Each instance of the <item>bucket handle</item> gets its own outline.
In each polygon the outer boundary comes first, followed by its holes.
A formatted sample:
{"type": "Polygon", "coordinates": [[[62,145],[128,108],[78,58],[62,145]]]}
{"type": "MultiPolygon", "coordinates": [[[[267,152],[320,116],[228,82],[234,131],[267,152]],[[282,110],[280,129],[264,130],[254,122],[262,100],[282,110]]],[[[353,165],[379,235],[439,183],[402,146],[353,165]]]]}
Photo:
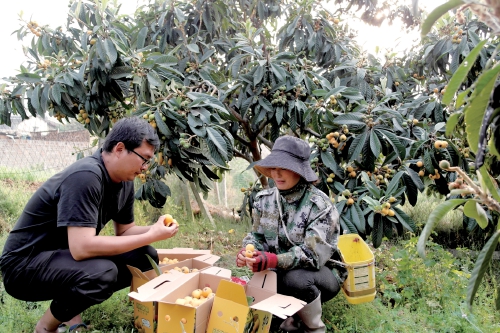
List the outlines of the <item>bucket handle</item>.
{"type": "Polygon", "coordinates": [[[338,260],[329,259],[328,262],[331,262],[343,267],[350,267],[352,266],[344,263],[345,262],[336,261],[338,260]]]}

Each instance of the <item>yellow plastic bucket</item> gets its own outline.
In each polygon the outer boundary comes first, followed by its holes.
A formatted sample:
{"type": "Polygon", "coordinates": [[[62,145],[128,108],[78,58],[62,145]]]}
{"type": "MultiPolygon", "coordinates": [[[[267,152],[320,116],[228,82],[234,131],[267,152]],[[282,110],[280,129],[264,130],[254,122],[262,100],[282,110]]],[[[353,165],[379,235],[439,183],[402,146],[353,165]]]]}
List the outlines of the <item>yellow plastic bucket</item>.
{"type": "Polygon", "coordinates": [[[359,304],[372,301],[375,297],[376,293],[375,280],[375,260],[372,252],[364,240],[357,234],[344,234],[339,237],[338,246],[342,256],[342,260],[348,271],[348,276],[343,285],[342,290],[347,300],[351,304],[359,304]]]}

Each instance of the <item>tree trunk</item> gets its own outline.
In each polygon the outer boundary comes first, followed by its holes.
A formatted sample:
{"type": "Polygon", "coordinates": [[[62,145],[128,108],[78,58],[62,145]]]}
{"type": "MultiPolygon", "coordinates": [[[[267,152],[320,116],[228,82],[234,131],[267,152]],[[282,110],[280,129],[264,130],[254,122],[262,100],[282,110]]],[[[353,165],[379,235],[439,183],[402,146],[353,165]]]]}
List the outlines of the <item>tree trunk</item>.
{"type": "Polygon", "coordinates": [[[228,206],[227,197],[227,183],[226,181],[227,177],[225,176],[223,176],[223,181],[224,197],[224,205],[227,209],[228,206]]]}
{"type": "MultiPolygon", "coordinates": [[[[256,137],[250,141],[250,146],[249,148],[254,162],[258,161],[262,159],[261,151],[259,145],[259,141],[256,137]]],[[[261,184],[263,188],[267,188],[268,186],[268,182],[267,177],[261,174],[256,170],[254,168],[254,172],[256,173],[260,180],[261,184]]]]}
{"type": "Polygon", "coordinates": [[[191,222],[194,222],[194,216],[190,201],[188,188],[185,183],[181,180],[179,180],[182,193],[182,201],[183,203],[184,211],[186,215],[191,222]]]}
{"type": "Polygon", "coordinates": [[[200,211],[204,217],[205,216],[211,223],[215,230],[216,226],[212,217],[210,213],[206,207],[200,195],[197,190],[196,186],[193,182],[189,182],[191,189],[200,209],[200,211]]]}

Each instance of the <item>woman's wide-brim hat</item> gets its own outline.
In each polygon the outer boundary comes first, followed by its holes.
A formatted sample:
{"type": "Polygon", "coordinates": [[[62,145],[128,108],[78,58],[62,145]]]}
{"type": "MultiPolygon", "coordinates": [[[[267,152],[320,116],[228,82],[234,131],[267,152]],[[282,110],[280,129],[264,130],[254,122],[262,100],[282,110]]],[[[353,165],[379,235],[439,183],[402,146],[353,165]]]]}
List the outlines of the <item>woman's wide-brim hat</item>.
{"type": "Polygon", "coordinates": [[[271,178],[271,168],[280,168],[292,171],[298,174],[308,182],[314,182],[318,180],[317,176],[310,165],[309,159],[311,151],[309,144],[303,140],[299,138],[291,136],[282,136],[275,141],[271,153],[263,159],[256,162],[254,166],[258,171],[267,177],[271,178]]]}

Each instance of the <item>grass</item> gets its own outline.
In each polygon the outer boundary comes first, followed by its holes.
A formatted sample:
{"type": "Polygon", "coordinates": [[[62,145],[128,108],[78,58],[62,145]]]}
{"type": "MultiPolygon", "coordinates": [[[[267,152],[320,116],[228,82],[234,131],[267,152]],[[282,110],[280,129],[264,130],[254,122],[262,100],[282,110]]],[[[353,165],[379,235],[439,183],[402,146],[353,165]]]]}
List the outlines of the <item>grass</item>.
{"type": "MultiPolygon", "coordinates": [[[[349,304],[341,293],[323,306],[323,318],[330,332],[399,332],[500,332],[500,314],[495,309],[494,298],[500,264],[496,261],[487,272],[485,281],[479,287],[472,313],[465,303],[467,285],[475,259],[464,255],[457,259],[439,245],[429,242],[426,259],[418,257],[416,250],[417,235],[407,234],[404,239],[383,242],[381,247],[373,250],[376,260],[377,296],[373,302],[355,305],[349,304]]],[[[135,202],[136,222],[142,225],[151,224],[159,215],[169,212],[181,223],[181,231],[174,238],[153,244],[157,248],[188,247],[210,250],[221,258],[215,265],[230,269],[235,276],[251,276],[251,272],[246,268],[235,267],[235,255],[240,247],[241,241],[249,229],[249,223],[225,218],[216,218],[216,229],[207,221],[197,218],[193,221],[185,215],[183,208],[170,198],[165,208],[160,210],[139,202],[135,202]]],[[[116,293],[108,300],[83,312],[83,320],[91,325],[90,332],[138,332],[133,327],[133,308],[127,296],[128,290],[124,289],[116,293]]],[[[15,332],[32,332],[36,322],[48,306],[49,302],[25,302],[16,300],[7,294],[0,282],[0,333],[15,332]]],[[[0,250],[6,241],[7,232],[12,226],[27,200],[33,192],[32,180],[19,179],[7,186],[5,179],[0,187],[0,222],[5,228],[0,230],[0,250]]],[[[412,215],[418,224],[423,224],[438,200],[421,197],[416,207],[404,207],[408,214],[412,215]]],[[[460,216],[449,215],[447,228],[460,227],[460,216]]],[[[109,224],[101,233],[112,234],[112,228],[109,224]]],[[[237,203],[236,191],[232,195],[232,199],[237,203]]],[[[176,188],[172,181],[172,189],[175,194],[176,188]]],[[[467,248],[458,250],[467,253],[467,248]]]]}

